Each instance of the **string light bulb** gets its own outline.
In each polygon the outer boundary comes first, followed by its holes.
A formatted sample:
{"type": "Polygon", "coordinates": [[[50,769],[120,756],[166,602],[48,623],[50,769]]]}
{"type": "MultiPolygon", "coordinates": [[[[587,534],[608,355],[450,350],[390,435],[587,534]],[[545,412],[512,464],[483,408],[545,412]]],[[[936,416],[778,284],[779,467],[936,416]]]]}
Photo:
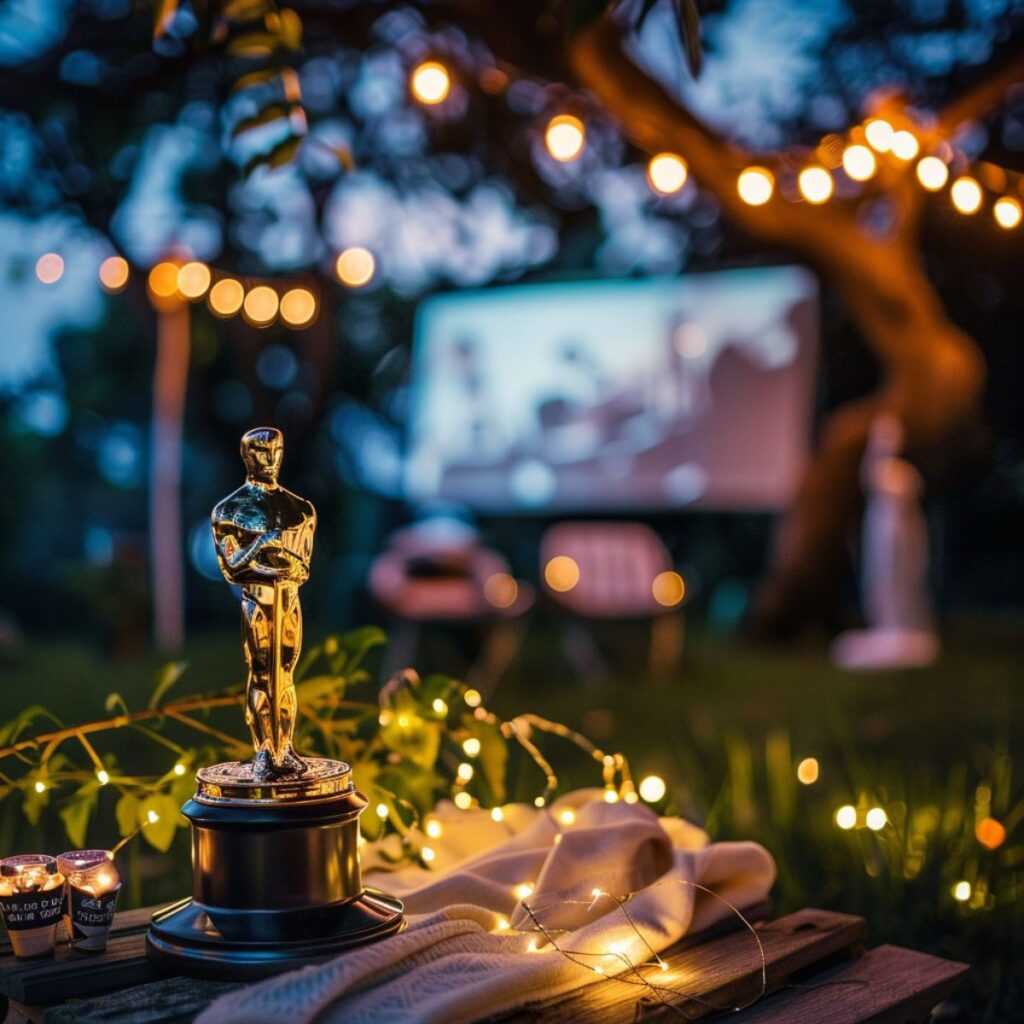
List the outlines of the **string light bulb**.
{"type": "Polygon", "coordinates": [[[464,783],[471,781],[474,775],[474,769],[472,765],[466,762],[464,762],[459,764],[457,771],[457,776],[460,781],[464,783]]]}
{"type": "Polygon", "coordinates": [[[761,167],[747,167],[739,175],[737,181],[737,188],[741,199],[749,205],[755,206],[765,205],[771,198],[774,191],[774,177],[768,169],[761,167]]]}
{"type": "Polygon", "coordinates": [[[912,132],[904,129],[895,132],[892,137],[890,148],[893,155],[902,161],[909,161],[916,157],[920,148],[918,140],[912,132]]]}
{"type": "Polygon", "coordinates": [[[360,246],[352,246],[342,251],[337,258],[335,267],[337,276],[342,284],[352,288],[363,287],[371,281],[375,272],[375,258],[369,250],[360,246]]]}
{"type": "Polygon", "coordinates": [[[101,286],[108,294],[115,294],[123,290],[127,284],[129,276],[129,266],[126,260],[122,257],[114,255],[107,258],[100,264],[99,277],[101,286]]]}
{"type": "Polygon", "coordinates": [[[429,106],[440,104],[449,96],[451,81],[447,68],[439,62],[431,60],[419,64],[414,70],[410,79],[410,86],[413,96],[420,102],[429,106]]]}
{"type": "Polygon", "coordinates": [[[575,560],[566,555],[556,555],[547,562],[544,569],[544,576],[546,584],[551,590],[562,593],[570,591],[578,584],[580,577],[579,567],[575,560]]]}
{"type": "Polygon", "coordinates": [[[685,160],[676,154],[664,152],[653,156],[648,163],[647,176],[652,189],[662,195],[669,195],[677,193],[684,187],[688,178],[688,166],[685,160]]]}
{"type": "Polygon", "coordinates": [[[576,814],[574,810],[570,808],[566,808],[561,811],[559,815],[559,820],[562,825],[567,827],[574,824],[576,820],[576,814]]]}
{"type": "Polygon", "coordinates": [[[953,898],[959,902],[966,902],[971,898],[972,892],[972,888],[971,883],[965,880],[956,882],[952,889],[953,898]]]}
{"type": "Polygon", "coordinates": [[[153,295],[162,299],[169,298],[176,295],[178,287],[178,266],[170,261],[163,261],[155,265],[150,271],[148,278],[148,286],[153,295]]]}
{"type": "Polygon", "coordinates": [[[883,118],[876,118],[867,122],[864,131],[868,144],[877,152],[888,152],[891,148],[895,132],[891,124],[883,118]]]}
{"type": "Polygon", "coordinates": [[[845,148],[842,155],[842,166],[848,177],[855,181],[860,182],[866,181],[873,177],[877,169],[877,161],[871,149],[863,144],[854,144],[845,148]]]}
{"type": "Polygon", "coordinates": [[[851,805],[842,805],[835,813],[835,822],[838,827],[843,830],[850,830],[856,825],[857,819],[857,813],[856,808],[851,805]]]}
{"type": "Polygon", "coordinates": [[[211,278],[210,270],[203,262],[192,261],[182,265],[179,269],[177,275],[177,290],[185,297],[191,300],[196,300],[205,295],[210,286],[211,278]]]}
{"type": "Polygon", "coordinates": [[[63,275],[65,267],[64,259],[58,254],[53,252],[48,252],[39,257],[35,266],[35,272],[38,279],[42,284],[51,285],[57,283],[63,275]]]}
{"type": "Polygon", "coordinates": [[[1012,197],[1002,197],[995,202],[993,209],[993,215],[999,226],[1005,229],[1011,229],[1016,227],[1021,223],[1022,215],[1022,208],[1020,203],[1012,197]]]}
{"type": "Polygon", "coordinates": [[[472,806],[473,800],[471,795],[467,792],[463,790],[455,794],[453,800],[456,807],[461,810],[467,810],[472,806]]]}
{"type": "Polygon", "coordinates": [[[432,709],[438,716],[446,716],[448,713],[448,704],[441,698],[435,698],[432,702],[432,709]]]}
{"type": "Polygon", "coordinates": [[[657,603],[664,607],[673,607],[681,603],[685,595],[685,584],[681,575],[673,571],[665,571],[658,574],[652,582],[652,595],[657,603]]]}
{"type": "Polygon", "coordinates": [[[155,810],[150,809],[147,813],[147,820],[150,825],[155,824],[160,820],[159,814],[155,810]]]}
{"type": "Polygon", "coordinates": [[[463,693],[463,698],[466,704],[471,708],[475,708],[479,707],[482,701],[482,696],[476,689],[468,689],[463,693]]]}
{"type": "Polygon", "coordinates": [[[173,766],[173,771],[176,776],[183,776],[186,772],[186,767],[183,763],[179,762],[173,766]]]}
{"type": "Polygon", "coordinates": [[[99,769],[96,773],[97,780],[102,787],[108,784],[110,780],[110,774],[104,769],[99,769]]]}
{"type": "Polygon", "coordinates": [[[432,863],[436,858],[436,853],[431,847],[425,846],[421,848],[420,855],[422,860],[426,863],[432,863]]]}
{"type": "Polygon", "coordinates": [[[982,202],[982,189],[976,180],[968,176],[963,176],[954,181],[950,193],[953,204],[958,211],[965,215],[972,215],[980,209],[982,202]]]}
{"type": "Polygon", "coordinates": [[[873,807],[866,813],[865,823],[870,830],[875,831],[879,831],[884,828],[888,821],[887,815],[884,809],[880,807],[873,807]]]}
{"type": "Polygon", "coordinates": [[[808,757],[799,762],[796,773],[798,781],[805,785],[810,785],[818,781],[819,775],[819,764],[816,758],[808,757]]]}
{"type": "Polygon", "coordinates": [[[545,145],[550,155],[559,162],[567,163],[576,160],[583,151],[585,144],[585,129],[582,121],[573,115],[563,114],[552,117],[545,130],[545,145]]]}
{"type": "Polygon", "coordinates": [[[292,328],[300,328],[309,325],[315,317],[317,307],[315,298],[311,292],[304,288],[294,288],[286,292],[282,297],[280,303],[280,313],[282,321],[292,328]]]}
{"type": "Polygon", "coordinates": [[[277,316],[279,305],[277,293],[273,288],[265,285],[258,285],[249,291],[245,296],[243,303],[243,313],[248,321],[255,326],[262,327],[268,326],[277,316]]]}
{"type": "Polygon", "coordinates": [[[442,835],[443,829],[440,821],[436,819],[428,819],[425,824],[425,831],[427,836],[434,839],[438,838],[442,835]]]}
{"type": "Polygon", "coordinates": [[[667,787],[665,781],[660,776],[651,774],[643,778],[639,784],[639,795],[645,802],[652,803],[656,803],[663,799],[667,791],[667,787]]]}
{"type": "Polygon", "coordinates": [[[492,808],[490,814],[491,819],[496,822],[500,822],[504,820],[504,812],[502,808],[498,806],[492,808]]]}
{"type": "Polygon", "coordinates": [[[479,755],[481,748],[481,741],[476,737],[468,737],[462,744],[462,748],[465,754],[470,757],[475,757],[479,755]]]}
{"type": "Polygon", "coordinates": [[[212,312],[221,317],[226,317],[234,315],[241,309],[245,296],[244,288],[240,282],[232,278],[225,278],[214,283],[207,298],[208,304],[212,312]]]}
{"type": "Polygon", "coordinates": [[[928,191],[939,191],[946,183],[949,176],[949,170],[945,162],[936,156],[929,155],[922,158],[918,163],[916,169],[916,175],[920,184],[928,191]]]}
{"type": "Polygon", "coordinates": [[[37,780],[34,785],[35,792],[38,794],[42,794],[46,791],[47,787],[45,783],[41,780],[37,780]]]}
{"type": "Polygon", "coordinates": [[[812,166],[802,169],[798,177],[798,187],[803,197],[809,202],[815,205],[824,204],[831,196],[834,188],[833,179],[825,168],[817,166],[812,166]]]}

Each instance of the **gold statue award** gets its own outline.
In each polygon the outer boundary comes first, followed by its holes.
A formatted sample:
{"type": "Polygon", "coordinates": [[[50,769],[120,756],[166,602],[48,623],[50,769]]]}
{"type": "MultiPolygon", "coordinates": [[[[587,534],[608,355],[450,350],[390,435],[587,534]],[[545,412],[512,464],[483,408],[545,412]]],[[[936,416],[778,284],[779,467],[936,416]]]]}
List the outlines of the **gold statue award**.
{"type": "Polygon", "coordinates": [[[271,427],[248,431],[241,440],[241,452],[246,471],[246,482],[212,509],[211,523],[219,564],[225,579],[241,588],[242,629],[245,658],[248,667],[245,712],[254,747],[253,776],[259,781],[269,781],[279,775],[304,773],[306,764],[291,747],[295,724],[296,699],[293,675],[302,644],[302,615],[298,590],[308,580],[317,515],[311,503],[280,486],[278,479],[283,456],[282,432],[271,427]]]}
{"type": "Polygon", "coordinates": [[[181,808],[192,829],[192,895],[154,914],[146,941],[147,955],[159,968],[216,978],[255,978],[316,962],[350,948],[394,934],[405,924],[401,900],[361,884],[358,817],[368,802],[356,789],[350,765],[333,758],[297,755],[292,746],[296,715],[296,693],[293,676],[303,640],[299,588],[308,578],[316,523],[314,506],[279,485],[284,439],[274,427],[246,432],[240,445],[247,481],[212,510],[211,522],[220,567],[226,579],[241,588],[243,646],[248,670],[245,699],[246,717],[255,752],[252,759],[204,766],[197,771],[195,795],[181,808]]]}

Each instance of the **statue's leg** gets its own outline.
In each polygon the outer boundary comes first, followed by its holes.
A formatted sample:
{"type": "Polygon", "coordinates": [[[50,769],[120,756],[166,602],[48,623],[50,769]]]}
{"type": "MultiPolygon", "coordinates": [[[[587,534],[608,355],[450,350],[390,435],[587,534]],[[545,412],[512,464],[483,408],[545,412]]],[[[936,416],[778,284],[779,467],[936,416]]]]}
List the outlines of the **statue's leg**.
{"type": "Polygon", "coordinates": [[[297,714],[297,699],[293,676],[301,652],[302,638],[302,617],[297,586],[282,588],[281,661],[281,676],[279,681],[282,688],[279,699],[284,756],[284,762],[293,771],[305,771],[306,765],[294,751],[292,744],[297,714]]]}
{"type": "Polygon", "coordinates": [[[256,755],[263,751],[272,750],[271,705],[269,690],[271,683],[270,660],[271,651],[270,620],[267,610],[252,590],[244,587],[242,595],[242,612],[243,644],[249,671],[246,690],[246,721],[249,726],[256,755]]]}

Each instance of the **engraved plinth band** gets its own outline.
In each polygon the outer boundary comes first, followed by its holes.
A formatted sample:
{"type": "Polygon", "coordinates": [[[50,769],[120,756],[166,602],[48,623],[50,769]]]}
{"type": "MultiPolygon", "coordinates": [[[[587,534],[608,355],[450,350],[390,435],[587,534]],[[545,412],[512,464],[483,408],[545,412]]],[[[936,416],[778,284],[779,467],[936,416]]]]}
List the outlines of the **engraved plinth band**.
{"type": "Polygon", "coordinates": [[[343,762],[331,759],[306,757],[307,770],[300,774],[292,773],[269,780],[255,779],[252,762],[226,762],[202,768],[197,774],[195,798],[198,802],[213,805],[283,803],[293,804],[318,802],[351,792],[354,788],[350,766],[343,762]]]}

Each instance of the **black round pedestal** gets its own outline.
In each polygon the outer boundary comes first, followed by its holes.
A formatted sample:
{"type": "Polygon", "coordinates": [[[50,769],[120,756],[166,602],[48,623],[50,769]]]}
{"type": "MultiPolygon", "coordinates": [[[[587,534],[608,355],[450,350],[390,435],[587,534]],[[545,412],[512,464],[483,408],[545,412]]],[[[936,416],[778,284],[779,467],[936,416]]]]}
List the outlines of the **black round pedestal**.
{"type": "Polygon", "coordinates": [[[395,934],[405,924],[400,900],[362,886],[358,854],[358,817],[367,801],[350,785],[341,791],[316,794],[305,800],[237,799],[224,795],[207,796],[201,772],[197,796],[182,808],[192,827],[193,896],[154,914],[147,938],[147,954],[161,969],[215,978],[257,978],[321,960],[347,948],[395,934]]]}

